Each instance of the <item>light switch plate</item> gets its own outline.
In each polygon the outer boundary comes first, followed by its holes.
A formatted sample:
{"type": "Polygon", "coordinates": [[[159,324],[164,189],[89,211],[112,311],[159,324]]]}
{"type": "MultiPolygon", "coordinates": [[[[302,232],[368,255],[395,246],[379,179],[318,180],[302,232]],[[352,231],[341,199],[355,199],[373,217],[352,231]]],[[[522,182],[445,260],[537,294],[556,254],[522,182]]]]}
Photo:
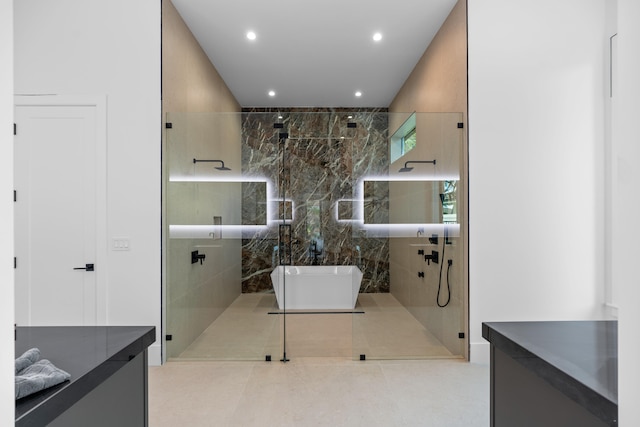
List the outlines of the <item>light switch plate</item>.
{"type": "Polygon", "coordinates": [[[117,251],[129,251],[130,249],[130,239],[126,237],[117,237],[112,239],[112,250],[117,251]]]}

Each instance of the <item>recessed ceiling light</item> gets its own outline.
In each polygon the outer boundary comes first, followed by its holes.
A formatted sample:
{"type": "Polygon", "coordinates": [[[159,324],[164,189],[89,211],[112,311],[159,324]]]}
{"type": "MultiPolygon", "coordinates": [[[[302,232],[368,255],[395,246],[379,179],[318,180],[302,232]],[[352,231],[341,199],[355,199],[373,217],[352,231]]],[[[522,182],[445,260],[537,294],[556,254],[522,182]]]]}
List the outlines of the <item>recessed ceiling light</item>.
{"type": "Polygon", "coordinates": [[[362,96],[362,92],[358,91],[356,93],[355,91],[355,95],[356,97],[360,97],[362,96]]]}
{"type": "Polygon", "coordinates": [[[268,94],[270,97],[274,97],[276,94],[276,92],[272,90],[271,89],[268,93],[268,94]]]}
{"type": "Polygon", "coordinates": [[[255,40],[257,36],[255,32],[251,31],[249,31],[248,33],[247,31],[246,37],[250,40],[255,40]]]}
{"type": "Polygon", "coordinates": [[[373,40],[377,42],[377,41],[381,41],[382,39],[382,34],[378,32],[373,35],[373,40]]]}
{"type": "Polygon", "coordinates": [[[352,119],[353,117],[354,116],[350,115],[346,117],[349,119],[352,119]]]}

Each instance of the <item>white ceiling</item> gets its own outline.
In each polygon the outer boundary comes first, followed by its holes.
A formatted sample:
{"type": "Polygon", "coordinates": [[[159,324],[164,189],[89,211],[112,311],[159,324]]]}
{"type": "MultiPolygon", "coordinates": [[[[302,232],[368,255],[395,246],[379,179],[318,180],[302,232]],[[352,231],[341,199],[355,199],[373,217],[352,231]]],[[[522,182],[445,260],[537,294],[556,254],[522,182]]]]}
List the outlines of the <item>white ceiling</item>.
{"type": "Polygon", "coordinates": [[[455,4],[456,0],[171,0],[242,107],[311,107],[387,107],[393,99],[455,4]],[[245,37],[248,30],[257,33],[257,40],[251,41],[245,37]],[[374,32],[381,32],[384,38],[379,42],[373,42],[374,32]],[[269,90],[277,92],[275,97],[268,97],[269,90]],[[355,97],[356,90],[363,92],[360,98],[355,97]]]}

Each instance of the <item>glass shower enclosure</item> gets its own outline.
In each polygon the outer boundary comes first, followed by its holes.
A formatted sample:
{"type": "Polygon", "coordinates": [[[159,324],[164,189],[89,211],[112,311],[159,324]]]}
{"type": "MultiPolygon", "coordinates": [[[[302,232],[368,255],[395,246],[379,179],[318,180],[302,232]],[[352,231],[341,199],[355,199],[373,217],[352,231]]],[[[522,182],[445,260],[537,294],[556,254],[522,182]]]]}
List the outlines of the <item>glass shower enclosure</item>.
{"type": "Polygon", "coordinates": [[[464,234],[464,137],[461,113],[393,113],[372,109],[292,109],[284,110],[250,110],[240,113],[168,113],[163,164],[164,186],[166,349],[167,359],[284,360],[299,357],[347,357],[359,360],[389,358],[465,357],[466,339],[466,240],[464,234]]]}

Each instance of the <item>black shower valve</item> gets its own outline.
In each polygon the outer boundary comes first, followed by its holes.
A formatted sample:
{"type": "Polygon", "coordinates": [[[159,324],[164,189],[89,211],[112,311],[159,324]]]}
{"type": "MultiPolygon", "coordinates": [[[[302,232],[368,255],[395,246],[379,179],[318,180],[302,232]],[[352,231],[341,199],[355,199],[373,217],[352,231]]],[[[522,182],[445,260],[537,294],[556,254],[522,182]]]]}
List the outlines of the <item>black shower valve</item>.
{"type": "Polygon", "coordinates": [[[420,278],[424,278],[424,272],[418,272],[418,277],[420,278]]]}
{"type": "Polygon", "coordinates": [[[197,250],[191,252],[191,263],[193,264],[198,262],[199,261],[202,266],[204,260],[206,257],[206,255],[204,254],[199,254],[197,250]]]}
{"type": "Polygon", "coordinates": [[[439,263],[439,252],[434,250],[433,249],[430,255],[425,255],[425,262],[426,260],[429,266],[431,261],[432,261],[437,264],[439,263]]]}

